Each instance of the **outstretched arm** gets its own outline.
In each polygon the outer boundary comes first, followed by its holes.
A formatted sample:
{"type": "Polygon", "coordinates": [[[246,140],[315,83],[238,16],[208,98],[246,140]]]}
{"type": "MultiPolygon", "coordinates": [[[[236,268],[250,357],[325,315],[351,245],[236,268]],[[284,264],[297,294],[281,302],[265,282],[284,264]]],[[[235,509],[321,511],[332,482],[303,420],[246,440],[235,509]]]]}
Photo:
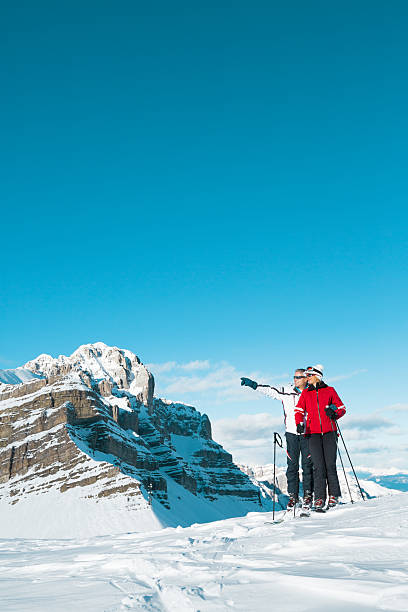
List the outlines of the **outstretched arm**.
{"type": "Polygon", "coordinates": [[[273,399],[282,400],[284,395],[288,394],[283,387],[275,387],[268,385],[258,384],[257,382],[245,377],[241,377],[241,385],[250,387],[273,399]]]}
{"type": "Polygon", "coordinates": [[[273,399],[280,400],[282,400],[284,395],[285,395],[283,387],[273,387],[269,385],[258,385],[257,387],[257,391],[273,399]]]}

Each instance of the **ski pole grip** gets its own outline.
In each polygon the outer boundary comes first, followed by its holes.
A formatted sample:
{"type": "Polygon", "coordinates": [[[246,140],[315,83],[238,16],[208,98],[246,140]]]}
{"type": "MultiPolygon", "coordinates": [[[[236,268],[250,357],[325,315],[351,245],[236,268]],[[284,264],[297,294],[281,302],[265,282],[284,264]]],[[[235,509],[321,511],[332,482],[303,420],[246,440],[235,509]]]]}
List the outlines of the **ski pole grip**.
{"type": "Polygon", "coordinates": [[[279,433],[275,432],[274,433],[274,443],[277,443],[279,447],[283,448],[283,444],[282,439],[279,433]]]}

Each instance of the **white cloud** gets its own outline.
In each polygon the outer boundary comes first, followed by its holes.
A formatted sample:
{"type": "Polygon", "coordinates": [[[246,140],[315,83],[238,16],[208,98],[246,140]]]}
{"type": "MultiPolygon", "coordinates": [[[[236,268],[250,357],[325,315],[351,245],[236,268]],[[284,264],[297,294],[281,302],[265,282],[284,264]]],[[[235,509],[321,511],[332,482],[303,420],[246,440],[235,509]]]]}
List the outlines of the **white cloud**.
{"type": "Polygon", "coordinates": [[[171,371],[176,367],[177,367],[177,363],[174,361],[170,361],[160,364],[153,364],[155,363],[146,364],[146,366],[154,375],[163,373],[171,371]]]}
{"type": "MultiPolygon", "coordinates": [[[[273,447],[273,435],[276,430],[283,436],[283,417],[275,417],[268,413],[258,413],[256,414],[241,414],[235,418],[229,418],[216,420],[213,424],[213,436],[216,441],[223,445],[225,449],[233,455],[234,460],[242,463],[253,464],[269,463],[272,461],[273,447]]],[[[286,460],[284,452],[280,451],[278,459],[278,464],[284,464],[286,460]]]]}
{"type": "MultiPolygon", "coordinates": [[[[382,417],[376,412],[362,417],[352,416],[342,425],[340,421],[343,438],[352,460],[355,465],[370,465],[375,471],[387,469],[391,465],[407,467],[408,461],[408,454],[405,441],[408,432],[406,427],[397,426],[395,422],[382,417]]],[[[344,461],[349,462],[343,453],[344,446],[340,437],[339,445],[344,461]]]]}
{"type": "MultiPolygon", "coordinates": [[[[226,450],[232,454],[234,461],[250,465],[264,465],[273,461],[273,432],[277,431],[283,436],[283,417],[274,417],[267,413],[259,413],[257,414],[241,414],[235,418],[215,420],[213,424],[213,436],[216,441],[221,444],[226,450]]],[[[278,449],[278,453],[276,459],[278,465],[285,465],[286,461],[286,455],[285,450],[278,449]]]]}
{"type": "Polygon", "coordinates": [[[184,370],[188,371],[199,370],[206,370],[210,368],[210,364],[209,360],[196,360],[181,365],[180,367],[184,370]]]}
{"type": "Polygon", "coordinates": [[[154,363],[146,364],[146,367],[155,375],[173,371],[178,370],[190,371],[201,370],[206,370],[210,368],[210,364],[209,360],[195,360],[190,362],[180,364],[175,361],[170,361],[162,363],[154,363]]]}
{"type": "Polygon", "coordinates": [[[364,441],[369,440],[368,444],[372,445],[372,440],[380,436],[396,436],[400,434],[401,430],[397,428],[395,422],[380,416],[378,412],[374,412],[363,416],[346,416],[344,420],[340,418],[339,423],[340,429],[346,441],[364,441]]]}
{"type": "Polygon", "coordinates": [[[386,409],[387,411],[406,412],[408,411],[408,404],[401,403],[397,403],[387,407],[386,409]]]}
{"type": "Polygon", "coordinates": [[[282,425],[282,418],[275,417],[267,413],[259,413],[257,414],[242,414],[235,418],[220,419],[214,422],[213,429],[219,436],[226,440],[255,440],[261,438],[269,438],[273,437],[273,432],[282,425]]]}
{"type": "MultiPolygon", "coordinates": [[[[190,376],[175,376],[165,387],[165,393],[171,393],[195,392],[197,393],[205,391],[218,389],[227,387],[231,382],[231,374],[229,368],[222,368],[219,370],[213,371],[203,376],[196,375],[190,376]]],[[[235,378],[234,381],[235,385],[239,385],[239,378],[235,378]]]]}
{"type": "Polygon", "coordinates": [[[349,379],[362,373],[365,373],[369,370],[365,369],[361,369],[345,374],[341,374],[333,377],[327,378],[327,382],[331,383],[343,380],[349,379]]]}
{"type": "Polygon", "coordinates": [[[237,449],[253,449],[269,447],[270,449],[272,443],[270,438],[259,438],[254,440],[248,440],[244,439],[240,440],[234,440],[233,445],[234,450],[237,449]]]}
{"type": "MultiPolygon", "coordinates": [[[[344,424],[344,429],[354,429],[361,430],[365,432],[380,429],[387,429],[391,428],[395,426],[395,422],[384,418],[377,415],[377,413],[373,413],[362,417],[356,416],[352,416],[348,417],[344,424]]],[[[339,419],[339,425],[341,426],[342,421],[339,419]]]]}
{"type": "Polygon", "coordinates": [[[174,399],[175,394],[182,402],[184,394],[189,394],[189,398],[184,398],[189,402],[194,401],[190,394],[196,394],[198,403],[202,400],[207,400],[209,395],[213,404],[237,402],[252,402],[262,400],[262,395],[255,393],[251,388],[241,386],[240,377],[245,376],[262,383],[282,382],[289,381],[289,375],[286,373],[278,375],[270,375],[256,371],[240,371],[234,366],[226,362],[212,363],[208,360],[197,360],[186,363],[168,362],[161,364],[151,364],[147,366],[154,375],[158,375],[156,382],[157,388],[157,394],[174,399]]]}
{"type": "MultiPolygon", "coordinates": [[[[213,363],[207,360],[194,360],[184,363],[179,363],[175,361],[170,361],[163,363],[151,364],[147,366],[157,378],[156,383],[158,393],[165,397],[170,397],[176,395],[182,402],[184,394],[190,394],[186,401],[194,401],[191,394],[197,395],[197,401],[204,399],[206,394],[211,394],[212,404],[239,402],[252,402],[261,400],[260,394],[254,393],[252,389],[240,386],[240,377],[245,376],[264,384],[277,383],[291,383],[291,375],[287,371],[280,374],[246,370],[239,370],[234,366],[226,362],[219,362],[213,363]]],[[[327,379],[331,382],[348,379],[368,370],[361,369],[327,379]]]]}

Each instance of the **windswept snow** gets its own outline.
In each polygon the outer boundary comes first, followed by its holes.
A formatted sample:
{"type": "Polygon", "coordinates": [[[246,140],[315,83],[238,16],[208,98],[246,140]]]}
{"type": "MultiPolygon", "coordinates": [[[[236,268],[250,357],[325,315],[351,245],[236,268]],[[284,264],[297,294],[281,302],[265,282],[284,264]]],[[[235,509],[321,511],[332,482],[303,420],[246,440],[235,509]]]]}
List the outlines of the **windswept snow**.
{"type": "Polygon", "coordinates": [[[228,610],[247,612],[310,612],[314,611],[355,612],[380,610],[401,612],[408,610],[408,494],[404,494],[341,506],[325,514],[275,525],[269,524],[271,513],[251,513],[247,516],[184,528],[179,527],[139,534],[131,533],[78,540],[0,540],[2,567],[0,593],[3,609],[13,612],[68,612],[78,608],[91,612],[117,612],[127,610],[139,610],[171,612],[218,612],[228,610]]]}
{"type": "Polygon", "coordinates": [[[15,369],[10,369],[0,370],[0,383],[7,384],[19,384],[27,382],[33,379],[43,378],[42,376],[35,374],[29,370],[24,368],[17,368],[15,369]]]}

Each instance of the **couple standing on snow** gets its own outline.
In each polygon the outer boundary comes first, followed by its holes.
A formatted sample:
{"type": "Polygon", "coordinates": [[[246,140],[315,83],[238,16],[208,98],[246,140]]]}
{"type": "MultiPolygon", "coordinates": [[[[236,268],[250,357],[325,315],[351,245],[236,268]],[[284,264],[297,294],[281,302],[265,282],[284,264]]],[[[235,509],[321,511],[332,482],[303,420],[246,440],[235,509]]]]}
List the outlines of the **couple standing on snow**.
{"type": "Polygon", "coordinates": [[[328,507],[334,507],[341,493],[336,468],[337,442],[337,429],[335,421],[345,414],[346,410],[334,388],[323,383],[323,366],[319,364],[312,367],[297,369],[294,374],[294,384],[277,387],[259,384],[247,378],[241,378],[241,384],[253,388],[274,399],[282,400],[286,430],[287,458],[287,484],[289,497],[288,508],[293,508],[299,500],[299,459],[301,455],[303,481],[303,506],[309,509],[311,505],[313,492],[315,509],[323,511],[326,501],[326,485],[329,493],[328,507]]]}

